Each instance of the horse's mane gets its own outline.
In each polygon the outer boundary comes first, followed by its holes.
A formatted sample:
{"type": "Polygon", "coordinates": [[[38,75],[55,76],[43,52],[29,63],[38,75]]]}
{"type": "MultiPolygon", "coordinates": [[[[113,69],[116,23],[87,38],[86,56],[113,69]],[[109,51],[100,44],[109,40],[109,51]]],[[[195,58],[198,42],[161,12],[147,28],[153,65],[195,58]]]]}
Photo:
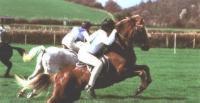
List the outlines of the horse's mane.
{"type": "Polygon", "coordinates": [[[138,15],[133,15],[135,16],[132,16],[128,18],[126,18],[122,20],[117,23],[116,24],[116,28],[118,32],[116,36],[115,42],[110,46],[107,52],[107,53],[110,52],[114,52],[120,55],[125,59],[126,59],[129,65],[129,61],[131,63],[135,63],[136,59],[136,58],[133,47],[133,40],[135,27],[139,25],[143,25],[141,21],[143,21],[143,18],[142,17],[138,15]],[[137,23],[139,24],[136,24],[137,23]]]}

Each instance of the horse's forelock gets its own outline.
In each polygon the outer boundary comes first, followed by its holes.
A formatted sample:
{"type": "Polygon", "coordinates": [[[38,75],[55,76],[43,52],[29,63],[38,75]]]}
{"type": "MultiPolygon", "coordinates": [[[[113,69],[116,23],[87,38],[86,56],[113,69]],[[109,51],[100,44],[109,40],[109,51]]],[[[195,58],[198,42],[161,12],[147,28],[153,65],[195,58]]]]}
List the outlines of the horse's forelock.
{"type": "Polygon", "coordinates": [[[129,43],[133,43],[129,40],[133,40],[134,36],[135,29],[136,30],[137,30],[141,28],[145,28],[144,21],[143,17],[142,17],[139,15],[134,15],[130,17],[126,17],[126,18],[122,20],[117,23],[116,24],[116,28],[118,32],[120,39],[125,43],[123,44],[129,45],[129,43]]]}
{"type": "Polygon", "coordinates": [[[134,15],[130,17],[131,19],[135,20],[136,24],[136,26],[144,26],[144,20],[142,16],[138,15],[134,15]]]}

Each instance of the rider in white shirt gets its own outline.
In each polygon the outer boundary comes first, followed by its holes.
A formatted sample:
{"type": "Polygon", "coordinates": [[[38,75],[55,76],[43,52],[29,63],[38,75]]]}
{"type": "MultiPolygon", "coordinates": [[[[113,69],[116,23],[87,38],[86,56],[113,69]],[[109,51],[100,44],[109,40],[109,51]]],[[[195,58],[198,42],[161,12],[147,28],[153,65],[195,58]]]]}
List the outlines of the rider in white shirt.
{"type": "Polygon", "coordinates": [[[4,26],[0,26],[0,43],[2,43],[2,36],[3,32],[7,31],[2,27],[4,26]]]}
{"type": "Polygon", "coordinates": [[[86,46],[81,47],[78,53],[78,57],[79,61],[80,61],[87,64],[94,66],[94,67],[91,73],[90,79],[87,86],[84,88],[89,92],[94,85],[96,80],[100,73],[102,69],[103,65],[102,61],[97,58],[96,55],[104,46],[105,45],[110,45],[114,42],[116,33],[117,32],[114,28],[115,25],[113,20],[109,19],[107,19],[103,21],[101,25],[101,29],[98,30],[91,35],[89,39],[90,44],[89,42],[86,46]]]}
{"type": "Polygon", "coordinates": [[[77,26],[72,28],[72,29],[62,40],[62,44],[64,48],[68,48],[73,50],[77,52],[78,52],[79,48],[84,44],[82,43],[88,41],[89,35],[89,30],[91,26],[91,23],[89,22],[84,22],[81,27],[77,27],[77,26]]]}

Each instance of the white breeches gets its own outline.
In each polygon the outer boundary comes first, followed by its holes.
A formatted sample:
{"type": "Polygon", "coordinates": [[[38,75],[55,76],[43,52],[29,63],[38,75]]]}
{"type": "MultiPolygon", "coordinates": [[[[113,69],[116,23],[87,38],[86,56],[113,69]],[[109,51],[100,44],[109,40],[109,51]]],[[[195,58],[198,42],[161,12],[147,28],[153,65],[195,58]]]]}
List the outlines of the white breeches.
{"type": "Polygon", "coordinates": [[[93,86],[94,86],[95,82],[101,71],[103,66],[103,63],[100,61],[102,60],[100,60],[96,57],[89,53],[81,49],[80,50],[78,53],[78,58],[81,62],[94,66],[94,68],[92,70],[89,82],[88,81],[88,85],[93,86]]]}

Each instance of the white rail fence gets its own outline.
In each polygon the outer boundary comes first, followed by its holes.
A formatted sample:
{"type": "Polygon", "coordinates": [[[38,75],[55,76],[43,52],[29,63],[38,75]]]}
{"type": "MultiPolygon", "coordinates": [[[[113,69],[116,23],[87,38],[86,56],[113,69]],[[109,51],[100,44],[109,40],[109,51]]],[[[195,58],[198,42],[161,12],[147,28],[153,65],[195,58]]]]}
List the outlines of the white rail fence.
{"type": "MultiPolygon", "coordinates": [[[[37,25],[12,25],[8,31],[7,30],[7,35],[8,33],[9,37],[7,37],[7,41],[14,42],[18,42],[26,44],[30,44],[34,43],[34,40],[36,40],[35,43],[47,43],[54,44],[52,45],[60,44],[62,37],[72,28],[68,26],[49,26],[43,25],[45,26],[37,25]],[[41,42],[44,41],[45,41],[46,39],[46,42],[41,42]]],[[[192,48],[200,48],[200,33],[196,32],[153,32],[149,31],[149,32],[152,36],[152,38],[150,42],[152,47],[157,47],[174,48],[174,53],[176,53],[176,48],[183,48],[187,47],[192,48]]],[[[92,30],[96,30],[95,26],[92,30]]]]}

